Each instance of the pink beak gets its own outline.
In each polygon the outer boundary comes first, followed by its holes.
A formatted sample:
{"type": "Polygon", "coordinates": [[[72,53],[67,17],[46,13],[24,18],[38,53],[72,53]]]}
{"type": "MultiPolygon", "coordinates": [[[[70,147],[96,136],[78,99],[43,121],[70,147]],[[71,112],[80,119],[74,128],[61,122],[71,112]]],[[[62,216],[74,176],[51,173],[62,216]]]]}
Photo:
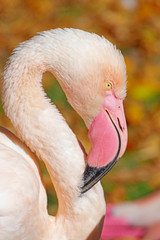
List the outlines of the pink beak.
{"type": "Polygon", "coordinates": [[[86,169],[84,173],[84,184],[81,191],[83,193],[87,191],[99,181],[106,173],[110,171],[117,161],[123,154],[125,151],[127,143],[127,129],[122,100],[115,97],[111,91],[106,93],[103,105],[98,115],[91,124],[89,130],[89,137],[92,146],[87,158],[87,164],[86,169]]]}

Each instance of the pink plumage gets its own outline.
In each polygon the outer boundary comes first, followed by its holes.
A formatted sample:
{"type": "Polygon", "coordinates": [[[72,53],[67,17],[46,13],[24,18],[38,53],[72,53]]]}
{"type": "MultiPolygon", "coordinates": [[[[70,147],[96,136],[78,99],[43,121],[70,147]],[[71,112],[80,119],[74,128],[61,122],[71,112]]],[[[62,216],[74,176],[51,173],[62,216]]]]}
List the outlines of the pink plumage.
{"type": "Polygon", "coordinates": [[[144,227],[140,227],[132,226],[125,218],[121,217],[117,217],[113,215],[112,214],[112,205],[107,205],[106,215],[105,218],[102,232],[101,236],[101,240],[107,240],[116,238],[129,237],[141,238],[145,234],[146,230],[144,227]]]}

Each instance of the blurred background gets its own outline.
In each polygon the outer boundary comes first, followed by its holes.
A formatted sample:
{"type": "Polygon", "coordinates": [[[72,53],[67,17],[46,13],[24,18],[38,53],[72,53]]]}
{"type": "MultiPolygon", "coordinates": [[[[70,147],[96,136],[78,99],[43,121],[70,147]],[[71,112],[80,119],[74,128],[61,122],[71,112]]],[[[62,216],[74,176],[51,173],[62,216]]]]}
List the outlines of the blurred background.
{"type": "MultiPolygon", "coordinates": [[[[127,150],[123,157],[112,170],[102,181],[107,202],[115,203],[139,198],[159,189],[160,189],[160,104],[159,106],[160,97],[160,1],[154,0],[122,0],[118,1],[114,0],[51,0],[0,0],[0,72],[2,73],[5,63],[11,52],[17,44],[31,37],[41,31],[59,27],[63,28],[68,27],[78,28],[104,36],[118,47],[123,53],[127,67],[128,81],[128,94],[124,104],[128,126],[129,138],[127,150]]],[[[83,122],[80,118],[67,102],[65,96],[58,83],[50,73],[45,73],[43,79],[43,83],[46,93],[55,103],[66,119],[69,125],[78,137],[88,152],[90,145],[87,135],[87,130],[83,122]]],[[[55,214],[57,207],[57,201],[56,196],[48,175],[42,162],[41,164],[42,170],[44,175],[48,196],[48,207],[51,214],[55,214]]],[[[5,127],[16,133],[9,120],[5,116],[0,101],[0,125],[5,127]]]]}

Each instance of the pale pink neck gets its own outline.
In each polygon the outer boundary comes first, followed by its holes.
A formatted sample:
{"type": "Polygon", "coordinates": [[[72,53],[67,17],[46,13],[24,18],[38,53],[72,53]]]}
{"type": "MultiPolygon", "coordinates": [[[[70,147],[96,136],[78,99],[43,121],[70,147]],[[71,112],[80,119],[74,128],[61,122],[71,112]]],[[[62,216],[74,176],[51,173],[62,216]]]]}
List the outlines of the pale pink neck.
{"type": "MultiPolygon", "coordinates": [[[[41,80],[43,72],[50,70],[59,80],[61,75],[60,72],[57,72],[59,55],[55,50],[56,46],[54,49],[49,49],[50,46],[44,46],[44,39],[39,38],[38,44],[36,41],[29,41],[17,48],[16,53],[10,58],[7,70],[4,73],[4,78],[3,82],[2,95],[5,111],[7,115],[11,120],[19,135],[31,149],[33,151],[44,161],[50,174],[56,190],[59,202],[59,213],[70,211],[74,201],[79,195],[79,191],[78,187],[82,184],[81,179],[84,169],[84,161],[82,152],[75,136],[62,117],[56,108],[50,104],[48,99],[46,98],[41,85],[41,80]],[[53,54],[50,53],[54,50],[53,54]]],[[[60,83],[64,86],[64,81],[60,83]]]]}

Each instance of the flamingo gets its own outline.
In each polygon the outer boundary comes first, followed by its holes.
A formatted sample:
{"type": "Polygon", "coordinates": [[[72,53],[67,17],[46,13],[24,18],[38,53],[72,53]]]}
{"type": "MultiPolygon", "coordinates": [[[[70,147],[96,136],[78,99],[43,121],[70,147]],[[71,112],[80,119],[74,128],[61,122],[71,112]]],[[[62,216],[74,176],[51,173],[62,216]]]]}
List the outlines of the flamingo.
{"type": "Polygon", "coordinates": [[[104,239],[113,239],[119,237],[124,237],[131,236],[142,239],[144,236],[145,239],[156,240],[160,240],[160,214],[159,216],[160,208],[160,190],[149,195],[137,200],[133,201],[125,202],[109,206],[107,212],[105,219],[103,228],[102,235],[104,239]],[[115,227],[119,229],[119,233],[114,231],[115,227]]]}
{"type": "Polygon", "coordinates": [[[123,100],[126,95],[126,66],[121,52],[103,37],[77,29],[54,29],[40,33],[29,40],[19,44],[7,62],[3,75],[2,86],[2,100],[5,113],[10,119],[18,134],[18,138],[4,128],[0,128],[0,239],[11,240],[19,239],[24,240],[69,240],[100,239],[106,207],[103,190],[99,181],[114,165],[123,154],[127,143],[127,129],[123,106],[123,100]],[[42,74],[46,71],[50,71],[56,77],[65,93],[69,102],[80,115],[89,129],[89,137],[92,145],[85,164],[84,153],[75,136],[57,109],[45,95],[41,84],[42,74]],[[47,210],[47,198],[38,165],[38,158],[43,160],[47,168],[56,191],[59,205],[56,216],[49,216],[47,210]]]}

